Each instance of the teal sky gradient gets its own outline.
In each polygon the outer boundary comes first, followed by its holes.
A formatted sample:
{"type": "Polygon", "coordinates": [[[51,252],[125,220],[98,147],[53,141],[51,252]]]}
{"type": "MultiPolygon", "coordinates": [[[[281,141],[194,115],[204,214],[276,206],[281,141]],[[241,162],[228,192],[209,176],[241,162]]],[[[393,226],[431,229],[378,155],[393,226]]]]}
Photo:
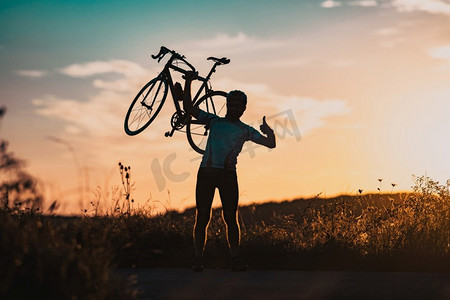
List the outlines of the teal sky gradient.
{"type": "Polygon", "coordinates": [[[106,58],[122,57],[126,58],[139,57],[148,52],[151,46],[160,44],[160,40],[182,40],[207,38],[219,32],[234,34],[243,31],[252,36],[267,37],[273,36],[282,37],[327,27],[333,22],[362,12],[357,9],[336,14],[320,8],[320,1],[194,1],[13,1],[6,5],[2,2],[0,13],[0,25],[3,29],[0,34],[0,43],[10,55],[15,66],[28,68],[57,67],[64,63],[87,60],[97,57],[106,58]],[[31,59],[30,52],[34,54],[31,59]]]}

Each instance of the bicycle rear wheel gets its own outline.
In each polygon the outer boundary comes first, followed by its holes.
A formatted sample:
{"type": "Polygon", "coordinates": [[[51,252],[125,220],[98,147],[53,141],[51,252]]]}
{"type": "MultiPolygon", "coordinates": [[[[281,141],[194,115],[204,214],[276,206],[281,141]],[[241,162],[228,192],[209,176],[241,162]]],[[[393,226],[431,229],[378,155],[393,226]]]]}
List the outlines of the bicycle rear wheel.
{"type": "Polygon", "coordinates": [[[141,132],[148,127],[155,118],[161,109],[167,96],[168,88],[166,80],[162,77],[157,77],[148,82],[139,92],[134,99],[129,108],[125,118],[124,125],[125,132],[129,135],[133,136],[141,132]]]}
{"type": "MultiPolygon", "coordinates": [[[[200,98],[194,105],[203,111],[217,115],[220,117],[225,117],[226,111],[226,99],[227,93],[220,91],[214,91],[200,98]]],[[[186,130],[188,142],[195,151],[203,155],[206,146],[209,130],[204,124],[200,124],[196,119],[192,119],[187,125],[186,130]]]]}

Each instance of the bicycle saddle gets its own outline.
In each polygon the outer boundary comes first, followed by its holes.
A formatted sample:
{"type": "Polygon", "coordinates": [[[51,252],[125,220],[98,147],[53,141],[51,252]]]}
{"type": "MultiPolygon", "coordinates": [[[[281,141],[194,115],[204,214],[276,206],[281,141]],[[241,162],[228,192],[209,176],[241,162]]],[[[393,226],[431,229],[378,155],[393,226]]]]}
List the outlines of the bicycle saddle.
{"type": "Polygon", "coordinates": [[[220,65],[224,65],[229,63],[230,61],[230,59],[228,59],[225,57],[218,59],[220,58],[212,57],[208,57],[207,60],[212,60],[220,65]]]}

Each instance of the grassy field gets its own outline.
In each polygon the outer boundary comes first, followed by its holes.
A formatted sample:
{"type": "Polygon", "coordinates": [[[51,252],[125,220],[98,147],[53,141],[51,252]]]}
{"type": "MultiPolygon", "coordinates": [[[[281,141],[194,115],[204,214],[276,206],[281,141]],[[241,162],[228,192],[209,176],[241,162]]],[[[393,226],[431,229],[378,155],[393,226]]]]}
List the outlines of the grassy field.
{"type": "MultiPolygon", "coordinates": [[[[239,219],[242,232],[242,252],[254,269],[344,270],[423,271],[450,272],[450,200],[448,188],[425,177],[417,177],[414,192],[407,194],[364,194],[327,199],[315,198],[240,207],[239,219]]],[[[31,296],[38,292],[52,298],[106,298],[113,296],[132,299],[136,294],[129,282],[114,275],[114,267],[191,267],[193,255],[192,230],[195,218],[194,208],[181,213],[173,211],[150,216],[146,210],[131,211],[119,203],[130,201],[126,195],[116,204],[126,210],[111,210],[105,215],[73,217],[65,217],[39,213],[38,207],[26,207],[22,205],[4,205],[0,213],[1,258],[1,268],[4,278],[1,282],[0,295],[12,298],[31,296]]],[[[229,259],[225,235],[225,228],[220,209],[216,209],[209,227],[206,254],[208,268],[228,268],[229,259]]]]}
{"type": "MultiPolygon", "coordinates": [[[[164,213],[155,215],[149,207],[133,208],[131,169],[119,164],[123,193],[117,187],[109,194],[94,193],[91,205],[81,217],[66,217],[54,215],[59,203],[55,202],[45,209],[37,180],[23,170],[23,162],[8,151],[8,143],[0,139],[0,269],[2,273],[0,284],[0,299],[40,298],[51,299],[99,299],[112,298],[131,299],[137,296],[131,280],[118,277],[114,271],[118,267],[191,267],[194,252],[192,238],[192,230],[195,220],[195,209],[189,209],[182,213],[168,210],[164,213]]],[[[330,199],[315,198],[240,207],[239,220],[242,233],[242,255],[247,258],[252,269],[331,270],[416,271],[450,272],[450,204],[449,187],[438,183],[427,177],[415,177],[412,192],[407,194],[372,194],[344,195],[330,199]]],[[[205,262],[209,268],[228,268],[229,258],[225,234],[225,228],[220,209],[215,209],[209,228],[205,262]]]]}

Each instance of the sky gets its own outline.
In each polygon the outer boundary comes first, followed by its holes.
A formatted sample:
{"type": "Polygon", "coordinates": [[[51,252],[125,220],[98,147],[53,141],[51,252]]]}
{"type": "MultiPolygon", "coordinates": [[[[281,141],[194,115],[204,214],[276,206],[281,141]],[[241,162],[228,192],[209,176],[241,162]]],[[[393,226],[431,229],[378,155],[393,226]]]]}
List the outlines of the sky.
{"type": "MultiPolygon", "coordinates": [[[[132,196],[135,208],[148,206],[159,212],[168,208],[181,210],[195,205],[195,180],[201,156],[191,150],[184,133],[177,131],[171,139],[163,136],[170,128],[170,118],[175,110],[172,101],[167,100],[157,119],[143,132],[133,137],[125,135],[123,123],[127,109],[139,89],[161,71],[166,60],[159,62],[150,58],[163,45],[184,55],[205,76],[213,64],[205,58],[212,56],[230,58],[231,64],[218,67],[211,80],[213,89],[227,91],[239,89],[248,95],[247,110],[241,120],[259,130],[263,115],[276,132],[277,147],[271,150],[246,143],[238,159],[237,169],[241,204],[287,200],[318,195],[329,197],[340,194],[356,194],[360,188],[366,193],[380,189],[384,192],[411,190],[413,175],[426,175],[444,184],[450,177],[449,151],[450,147],[450,7],[449,0],[272,1],[1,1],[0,9],[0,103],[9,109],[1,124],[1,136],[9,141],[11,150],[27,161],[27,171],[38,177],[47,202],[57,200],[61,203],[60,212],[77,214],[90,206],[89,202],[100,200],[105,208],[122,190],[118,162],[131,167],[132,196]]],[[[217,192],[214,205],[221,205],[217,192]]]]}

